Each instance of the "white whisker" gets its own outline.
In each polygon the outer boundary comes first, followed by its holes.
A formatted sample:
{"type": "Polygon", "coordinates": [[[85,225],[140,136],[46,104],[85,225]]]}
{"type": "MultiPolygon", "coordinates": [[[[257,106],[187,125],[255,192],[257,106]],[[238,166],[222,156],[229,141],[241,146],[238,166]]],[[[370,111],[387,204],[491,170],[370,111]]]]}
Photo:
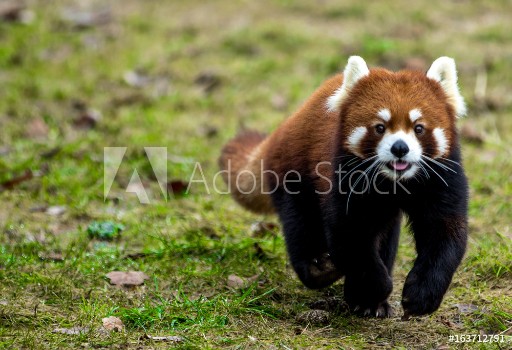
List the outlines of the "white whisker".
{"type": "Polygon", "coordinates": [[[355,188],[361,179],[367,175],[371,170],[373,167],[379,163],[379,160],[375,160],[358,178],[353,186],[349,185],[350,192],[348,196],[346,208],[346,214],[348,214],[349,204],[350,199],[351,195],[354,191],[353,192],[353,188],[355,188]]]}
{"type": "Polygon", "coordinates": [[[381,171],[383,167],[383,163],[380,161],[376,161],[378,162],[378,166],[374,168],[373,175],[371,176],[370,183],[370,187],[373,183],[374,177],[381,171]]]}
{"type": "Polygon", "coordinates": [[[447,158],[441,157],[436,158],[441,160],[450,162],[460,167],[461,167],[461,164],[457,162],[447,158]]]}
{"type": "Polygon", "coordinates": [[[432,168],[427,162],[422,159],[419,160],[423,163],[430,169],[444,182],[447,187],[448,185],[446,181],[445,181],[443,177],[432,168]]]}
{"type": "Polygon", "coordinates": [[[433,164],[437,165],[442,168],[449,171],[454,172],[456,175],[457,173],[457,172],[451,168],[446,165],[443,164],[425,155],[423,155],[421,156],[428,160],[432,162],[433,164]]]}
{"type": "Polygon", "coordinates": [[[339,182],[339,184],[341,184],[345,178],[353,172],[362,165],[376,158],[379,155],[376,155],[366,159],[359,164],[357,165],[346,174],[345,175],[339,182]]]}
{"type": "Polygon", "coordinates": [[[428,178],[429,180],[430,176],[425,168],[421,163],[417,163],[420,168],[425,175],[427,180],[428,178]]]}
{"type": "Polygon", "coordinates": [[[340,171],[346,167],[346,166],[350,166],[356,163],[356,162],[361,160],[360,158],[356,157],[353,159],[351,159],[344,164],[340,169],[340,171]]]}

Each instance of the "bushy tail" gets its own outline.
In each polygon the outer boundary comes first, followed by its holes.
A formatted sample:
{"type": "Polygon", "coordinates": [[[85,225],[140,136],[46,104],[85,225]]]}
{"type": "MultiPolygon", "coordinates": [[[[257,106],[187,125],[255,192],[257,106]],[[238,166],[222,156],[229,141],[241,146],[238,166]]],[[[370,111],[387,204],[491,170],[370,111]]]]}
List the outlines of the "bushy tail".
{"type": "Polygon", "coordinates": [[[219,165],[223,173],[223,177],[230,190],[231,194],[236,201],[245,208],[256,213],[273,213],[274,209],[269,194],[264,194],[265,188],[262,169],[263,149],[263,141],[267,138],[264,134],[254,131],[247,130],[240,133],[226,144],[222,150],[219,160],[219,165]]]}

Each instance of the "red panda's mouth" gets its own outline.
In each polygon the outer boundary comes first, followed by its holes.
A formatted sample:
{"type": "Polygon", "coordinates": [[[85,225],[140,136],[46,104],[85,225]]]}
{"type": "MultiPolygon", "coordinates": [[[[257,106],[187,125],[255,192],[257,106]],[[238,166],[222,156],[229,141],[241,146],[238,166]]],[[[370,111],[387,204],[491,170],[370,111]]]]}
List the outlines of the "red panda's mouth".
{"type": "Polygon", "coordinates": [[[392,170],[399,172],[403,172],[411,168],[412,164],[408,162],[404,161],[393,161],[388,163],[387,162],[387,167],[391,169],[392,170]]]}

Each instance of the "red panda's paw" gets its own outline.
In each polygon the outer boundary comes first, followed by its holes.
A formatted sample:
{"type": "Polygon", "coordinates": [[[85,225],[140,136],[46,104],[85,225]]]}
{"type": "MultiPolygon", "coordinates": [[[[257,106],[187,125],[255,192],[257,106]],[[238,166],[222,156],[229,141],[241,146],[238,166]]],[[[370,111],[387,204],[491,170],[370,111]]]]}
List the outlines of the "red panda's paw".
{"type": "Polygon", "coordinates": [[[311,289],[318,289],[328,287],[342,277],[342,274],[337,270],[330,257],[329,254],[325,253],[308,263],[306,263],[302,271],[298,271],[299,277],[305,286],[311,289]]]}
{"type": "Polygon", "coordinates": [[[366,270],[368,271],[348,274],[345,279],[344,290],[344,298],[350,309],[358,314],[363,316],[382,317],[391,317],[392,310],[387,301],[393,286],[391,278],[385,270],[366,270]]]}
{"type": "Polygon", "coordinates": [[[439,307],[442,301],[444,294],[444,290],[437,290],[433,287],[424,283],[413,284],[405,282],[402,298],[402,304],[404,311],[404,319],[407,319],[411,316],[420,316],[430,314],[436,311],[439,307]]]}
{"type": "Polygon", "coordinates": [[[364,317],[368,317],[387,318],[392,317],[394,314],[392,307],[389,304],[387,300],[386,300],[373,307],[362,307],[357,305],[351,310],[364,317]]]}
{"type": "Polygon", "coordinates": [[[311,271],[315,271],[315,273],[323,274],[337,272],[337,270],[333,262],[332,261],[329,253],[323,253],[323,254],[319,256],[319,257],[312,260],[311,271]]]}

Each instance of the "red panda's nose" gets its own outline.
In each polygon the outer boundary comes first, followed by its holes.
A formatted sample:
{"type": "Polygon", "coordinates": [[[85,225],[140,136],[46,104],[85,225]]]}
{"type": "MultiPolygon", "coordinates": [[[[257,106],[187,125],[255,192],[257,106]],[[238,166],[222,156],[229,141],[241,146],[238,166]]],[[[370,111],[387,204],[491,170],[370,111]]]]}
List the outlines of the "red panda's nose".
{"type": "Polygon", "coordinates": [[[404,156],[409,152],[409,148],[407,144],[403,141],[401,140],[397,140],[392,146],[390,150],[392,154],[399,158],[403,157],[404,156]]]}

